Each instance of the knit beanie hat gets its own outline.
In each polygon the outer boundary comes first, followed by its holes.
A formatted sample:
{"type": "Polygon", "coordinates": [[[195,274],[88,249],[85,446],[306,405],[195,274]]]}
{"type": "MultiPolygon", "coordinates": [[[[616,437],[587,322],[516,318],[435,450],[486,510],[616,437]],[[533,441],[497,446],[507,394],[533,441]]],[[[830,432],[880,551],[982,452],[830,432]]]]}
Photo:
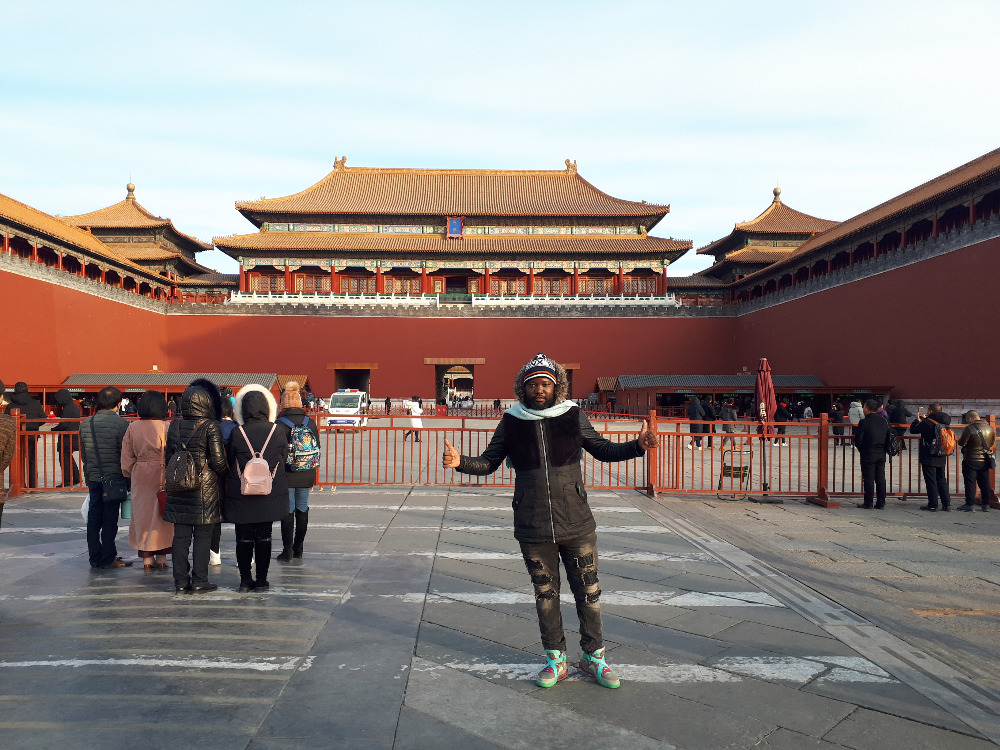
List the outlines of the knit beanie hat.
{"type": "Polygon", "coordinates": [[[301,399],[300,386],[297,381],[290,381],[285,385],[285,389],[281,395],[280,407],[282,410],[288,408],[302,408],[303,404],[301,399]]]}
{"type": "Polygon", "coordinates": [[[538,353],[534,358],[524,365],[522,372],[524,373],[523,382],[526,383],[530,380],[539,377],[544,377],[550,379],[553,383],[557,382],[555,367],[555,363],[549,359],[542,353],[538,353]]]}

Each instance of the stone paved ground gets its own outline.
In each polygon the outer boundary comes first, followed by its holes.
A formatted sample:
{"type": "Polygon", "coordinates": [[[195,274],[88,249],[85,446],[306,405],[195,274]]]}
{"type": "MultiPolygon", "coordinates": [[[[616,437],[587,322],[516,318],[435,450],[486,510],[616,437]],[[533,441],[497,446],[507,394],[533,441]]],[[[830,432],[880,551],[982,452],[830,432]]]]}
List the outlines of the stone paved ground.
{"type": "MultiPolygon", "coordinates": [[[[44,494],[7,501],[0,539],[0,745],[9,748],[229,748],[614,748],[989,748],[1000,740],[1000,668],[994,645],[1000,613],[1000,568],[995,550],[1000,514],[920,513],[914,504],[891,501],[887,511],[826,510],[788,499],[783,505],[648,498],[635,492],[592,492],[591,501],[598,519],[605,630],[610,660],[624,680],[619,691],[603,689],[577,671],[551,691],[533,685],[542,658],[530,585],[511,534],[509,491],[500,488],[349,488],[313,493],[310,531],[302,564],[272,565],[270,594],[237,595],[231,526],[224,526],[224,566],[212,569],[218,593],[175,598],[170,574],[145,574],[139,569],[93,573],[87,567],[80,494],[44,494]]],[[[577,627],[572,603],[563,610],[569,630],[577,627]]],[[[580,653],[572,632],[571,657],[580,653]]]]}

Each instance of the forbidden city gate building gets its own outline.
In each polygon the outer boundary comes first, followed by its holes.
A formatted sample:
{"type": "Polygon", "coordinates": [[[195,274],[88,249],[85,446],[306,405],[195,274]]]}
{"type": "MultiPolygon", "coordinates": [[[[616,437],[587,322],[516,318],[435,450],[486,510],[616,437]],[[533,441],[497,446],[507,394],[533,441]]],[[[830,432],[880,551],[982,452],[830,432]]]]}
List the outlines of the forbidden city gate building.
{"type": "Polygon", "coordinates": [[[605,194],[578,175],[575,163],[567,161],[563,171],[389,169],[347,167],[342,157],[327,176],[307,190],[286,197],[236,203],[237,208],[260,232],[215,239],[216,247],[240,262],[239,290],[231,301],[237,303],[260,294],[333,295],[476,295],[586,297],[622,296],[667,297],[666,267],[692,246],[688,241],[649,236],[648,232],[669,212],[669,206],[622,200],[605,194]]]}

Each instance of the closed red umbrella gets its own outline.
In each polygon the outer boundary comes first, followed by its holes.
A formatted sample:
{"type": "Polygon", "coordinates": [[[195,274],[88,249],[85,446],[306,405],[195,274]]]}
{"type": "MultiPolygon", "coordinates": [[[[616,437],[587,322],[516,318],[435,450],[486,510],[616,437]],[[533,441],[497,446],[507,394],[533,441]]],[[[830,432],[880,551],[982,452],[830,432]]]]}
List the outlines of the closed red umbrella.
{"type": "Polygon", "coordinates": [[[757,371],[755,387],[754,410],[754,419],[758,421],[757,432],[761,437],[761,462],[762,466],[761,489],[766,493],[769,489],[766,455],[766,447],[768,438],[775,433],[773,426],[773,421],[777,406],[776,398],[773,384],[771,368],[766,358],[761,358],[757,371]]]}
{"type": "Polygon", "coordinates": [[[772,425],[777,406],[776,398],[773,384],[771,368],[766,358],[761,358],[757,371],[754,401],[754,419],[758,422],[757,433],[766,437],[775,433],[772,425]]]}

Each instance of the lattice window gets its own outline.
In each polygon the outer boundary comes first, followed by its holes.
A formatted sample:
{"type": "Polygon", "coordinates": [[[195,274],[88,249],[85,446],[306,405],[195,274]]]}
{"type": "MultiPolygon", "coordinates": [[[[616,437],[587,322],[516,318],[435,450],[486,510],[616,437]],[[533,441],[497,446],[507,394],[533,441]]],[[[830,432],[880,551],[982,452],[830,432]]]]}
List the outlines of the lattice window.
{"type": "Polygon", "coordinates": [[[298,275],[294,277],[295,279],[295,291],[301,293],[330,293],[331,289],[331,280],[328,275],[318,276],[304,276],[298,275]]]}
{"type": "Polygon", "coordinates": [[[579,291],[581,295],[609,295],[614,294],[614,278],[610,277],[591,277],[581,276],[579,280],[579,291]]]}
{"type": "Polygon", "coordinates": [[[653,295],[657,293],[657,277],[636,277],[626,276],[623,281],[623,293],[626,295],[653,295]]]}
{"type": "Polygon", "coordinates": [[[482,280],[478,278],[469,278],[467,286],[469,294],[479,294],[482,283],[482,280]]]}
{"type": "Polygon", "coordinates": [[[562,278],[552,278],[536,276],[534,281],[535,295],[568,295],[570,292],[570,280],[568,277],[562,278]]]}
{"type": "Polygon", "coordinates": [[[491,277],[490,294],[495,295],[523,295],[527,293],[526,277],[514,278],[505,278],[491,277]]]}
{"type": "Polygon", "coordinates": [[[285,280],[284,276],[270,276],[252,275],[250,279],[250,291],[255,292],[266,293],[270,292],[275,293],[283,293],[285,290],[285,280]]]}
{"type": "Polygon", "coordinates": [[[354,294],[352,295],[365,294],[376,294],[376,281],[375,277],[345,277],[341,276],[341,293],[354,294]]]}
{"type": "Polygon", "coordinates": [[[421,278],[399,278],[387,277],[385,280],[385,292],[388,294],[410,294],[419,295],[421,292],[421,278]]]}

